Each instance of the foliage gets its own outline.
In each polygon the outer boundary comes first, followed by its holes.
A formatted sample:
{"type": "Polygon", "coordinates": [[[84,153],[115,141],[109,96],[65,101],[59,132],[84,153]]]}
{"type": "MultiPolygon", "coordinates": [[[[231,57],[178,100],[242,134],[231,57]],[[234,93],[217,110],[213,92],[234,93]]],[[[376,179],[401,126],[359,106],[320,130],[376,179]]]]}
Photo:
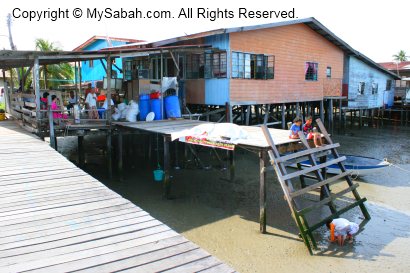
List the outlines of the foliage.
{"type": "Polygon", "coordinates": [[[398,53],[393,55],[394,60],[399,62],[403,62],[408,60],[408,56],[407,56],[405,51],[404,50],[400,50],[398,53]]]}

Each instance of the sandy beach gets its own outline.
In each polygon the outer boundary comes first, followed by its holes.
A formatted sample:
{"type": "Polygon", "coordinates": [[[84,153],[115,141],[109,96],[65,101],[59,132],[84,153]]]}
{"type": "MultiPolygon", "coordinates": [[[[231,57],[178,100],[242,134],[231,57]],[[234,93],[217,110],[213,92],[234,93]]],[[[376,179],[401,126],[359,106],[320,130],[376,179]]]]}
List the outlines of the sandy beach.
{"type": "MultiPolygon", "coordinates": [[[[236,154],[236,179],[231,182],[225,179],[226,174],[217,161],[212,160],[208,149],[200,149],[200,155],[206,164],[213,167],[209,170],[200,170],[192,162],[184,169],[173,171],[172,200],[165,200],[162,196],[162,185],[153,181],[151,169],[156,165],[136,156],[126,159],[125,165],[124,181],[120,182],[118,176],[111,180],[107,179],[102,148],[105,140],[86,136],[86,163],[85,170],[125,197],[206,250],[241,272],[410,272],[410,255],[408,251],[410,226],[410,127],[387,126],[382,129],[365,127],[361,129],[348,130],[346,134],[340,135],[335,134],[333,140],[341,144],[340,152],[386,159],[394,165],[376,174],[355,178],[360,186],[358,190],[360,194],[368,199],[367,205],[372,218],[352,244],[341,247],[328,243],[327,239],[328,233],[324,227],[316,233],[321,251],[311,257],[298,235],[298,231],[283,197],[283,193],[273,172],[268,174],[268,189],[267,234],[259,234],[259,191],[257,155],[240,149],[236,154]]],[[[73,161],[76,159],[76,138],[67,138],[59,140],[59,150],[73,161]]],[[[342,216],[350,220],[359,222],[362,216],[358,210],[354,210],[342,216]]]]}

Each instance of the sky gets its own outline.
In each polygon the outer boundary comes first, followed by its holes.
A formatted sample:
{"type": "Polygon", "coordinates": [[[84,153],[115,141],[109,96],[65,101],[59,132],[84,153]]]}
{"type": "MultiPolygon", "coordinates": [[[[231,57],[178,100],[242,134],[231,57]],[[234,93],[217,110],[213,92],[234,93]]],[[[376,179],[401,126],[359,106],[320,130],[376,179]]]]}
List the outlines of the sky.
{"type": "Polygon", "coordinates": [[[410,56],[410,37],[409,33],[410,1],[406,0],[375,1],[363,0],[325,1],[319,0],[305,1],[296,0],[278,1],[241,0],[231,1],[227,0],[187,1],[183,0],[163,1],[121,1],[91,0],[49,1],[16,0],[2,2],[0,9],[0,48],[10,49],[7,25],[7,13],[14,13],[15,17],[21,17],[12,19],[12,36],[15,44],[19,50],[33,50],[35,38],[42,38],[53,42],[64,50],[71,50],[95,35],[138,39],[153,41],[214,29],[252,25],[289,20],[289,18],[239,18],[239,7],[248,11],[290,11],[294,9],[296,18],[314,17],[351,46],[377,62],[392,61],[392,55],[403,49],[410,56]],[[124,19],[106,18],[99,20],[95,18],[87,18],[87,10],[92,11],[96,9],[102,13],[107,7],[113,12],[117,10],[132,11],[139,10],[146,17],[148,11],[152,12],[158,10],[170,11],[175,18],[161,19],[149,18],[128,18],[124,19]],[[206,12],[219,11],[232,11],[233,18],[223,18],[227,14],[220,14],[220,18],[213,20],[212,13],[206,18],[198,17],[198,8],[206,12]],[[185,12],[189,8],[193,8],[193,18],[177,18],[183,8],[185,12]],[[62,10],[61,17],[53,21],[49,17],[49,11],[62,10]],[[27,18],[21,18],[29,12],[38,14],[31,21],[27,18]],[[78,19],[74,17],[74,9],[81,9],[82,17],[78,19]],[[45,15],[39,18],[38,13],[45,15]]]}

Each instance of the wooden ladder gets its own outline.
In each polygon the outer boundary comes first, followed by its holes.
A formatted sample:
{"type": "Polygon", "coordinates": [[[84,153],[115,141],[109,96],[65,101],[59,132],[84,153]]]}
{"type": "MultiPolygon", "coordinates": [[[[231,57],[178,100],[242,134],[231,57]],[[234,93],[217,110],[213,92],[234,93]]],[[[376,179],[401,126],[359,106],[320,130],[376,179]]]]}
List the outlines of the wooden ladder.
{"type": "Polygon", "coordinates": [[[305,149],[297,152],[281,156],[269,132],[267,125],[262,127],[266,139],[271,148],[268,152],[271,164],[274,168],[293,217],[300,231],[300,234],[312,256],[313,250],[317,250],[317,245],[312,232],[321,227],[329,220],[336,218],[357,206],[359,206],[366,220],[361,224],[365,223],[371,218],[364,204],[367,198],[361,198],[357,190],[358,184],[354,184],[350,176],[352,173],[347,171],[343,163],[347,158],[339,155],[337,149],[340,145],[337,143],[333,143],[321,120],[317,118],[316,122],[328,145],[315,148],[311,148],[303,133],[299,132],[300,140],[305,149]],[[308,223],[306,215],[317,209],[321,209],[324,205],[330,208],[331,215],[313,224],[308,223]],[[321,188],[321,200],[313,204],[303,207],[298,199],[302,195],[317,189],[321,188]],[[337,207],[334,201],[348,193],[352,193],[354,197],[355,201],[342,208],[337,207]],[[307,175],[313,173],[313,176],[307,176],[314,179],[316,183],[307,186],[302,182],[302,188],[296,190],[293,185],[292,179],[298,178],[302,181],[307,175]],[[300,168],[294,172],[288,173],[286,166],[290,163],[297,163],[299,167],[301,162],[305,160],[307,156],[311,166],[303,169],[300,168]],[[341,171],[341,173],[327,179],[322,172],[327,167],[336,163],[341,171]],[[347,182],[348,187],[336,193],[331,193],[330,186],[343,181],[347,182]],[[317,157],[323,157],[327,153],[331,153],[334,157],[327,161],[323,161],[318,164],[317,157]]]}

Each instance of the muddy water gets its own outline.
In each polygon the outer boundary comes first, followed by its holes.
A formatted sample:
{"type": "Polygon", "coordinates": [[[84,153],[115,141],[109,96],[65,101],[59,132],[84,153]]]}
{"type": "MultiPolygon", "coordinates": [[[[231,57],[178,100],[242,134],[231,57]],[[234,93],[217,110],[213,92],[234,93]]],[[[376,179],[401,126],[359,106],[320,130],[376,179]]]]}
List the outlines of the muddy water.
{"type": "MultiPolygon", "coordinates": [[[[118,178],[108,180],[105,173],[103,150],[104,140],[96,138],[85,138],[87,153],[85,170],[102,181],[108,186],[208,251],[241,272],[410,272],[410,128],[391,126],[383,129],[370,128],[366,127],[360,130],[349,130],[346,134],[333,136],[334,140],[341,143],[340,152],[387,159],[395,165],[376,174],[354,179],[360,185],[359,192],[368,199],[367,206],[372,218],[353,243],[340,247],[327,242],[327,231],[323,228],[316,233],[321,250],[314,256],[309,255],[303,243],[298,237],[298,231],[291,217],[274,173],[268,173],[268,234],[263,235],[259,233],[258,215],[259,197],[257,155],[247,151],[238,151],[236,157],[236,178],[233,182],[227,181],[223,166],[205,149],[201,149],[199,153],[205,164],[213,167],[207,171],[200,170],[190,161],[186,169],[173,171],[173,200],[162,199],[162,184],[153,182],[151,170],[156,163],[134,155],[126,160],[125,181],[120,182],[118,178]]],[[[69,138],[59,143],[59,149],[71,159],[75,159],[75,139],[69,138]]],[[[354,210],[342,216],[359,223],[363,218],[359,210],[354,210]]],[[[318,195],[314,193],[306,198],[317,199],[318,195]]],[[[328,213],[324,207],[323,215],[328,213]]]]}

